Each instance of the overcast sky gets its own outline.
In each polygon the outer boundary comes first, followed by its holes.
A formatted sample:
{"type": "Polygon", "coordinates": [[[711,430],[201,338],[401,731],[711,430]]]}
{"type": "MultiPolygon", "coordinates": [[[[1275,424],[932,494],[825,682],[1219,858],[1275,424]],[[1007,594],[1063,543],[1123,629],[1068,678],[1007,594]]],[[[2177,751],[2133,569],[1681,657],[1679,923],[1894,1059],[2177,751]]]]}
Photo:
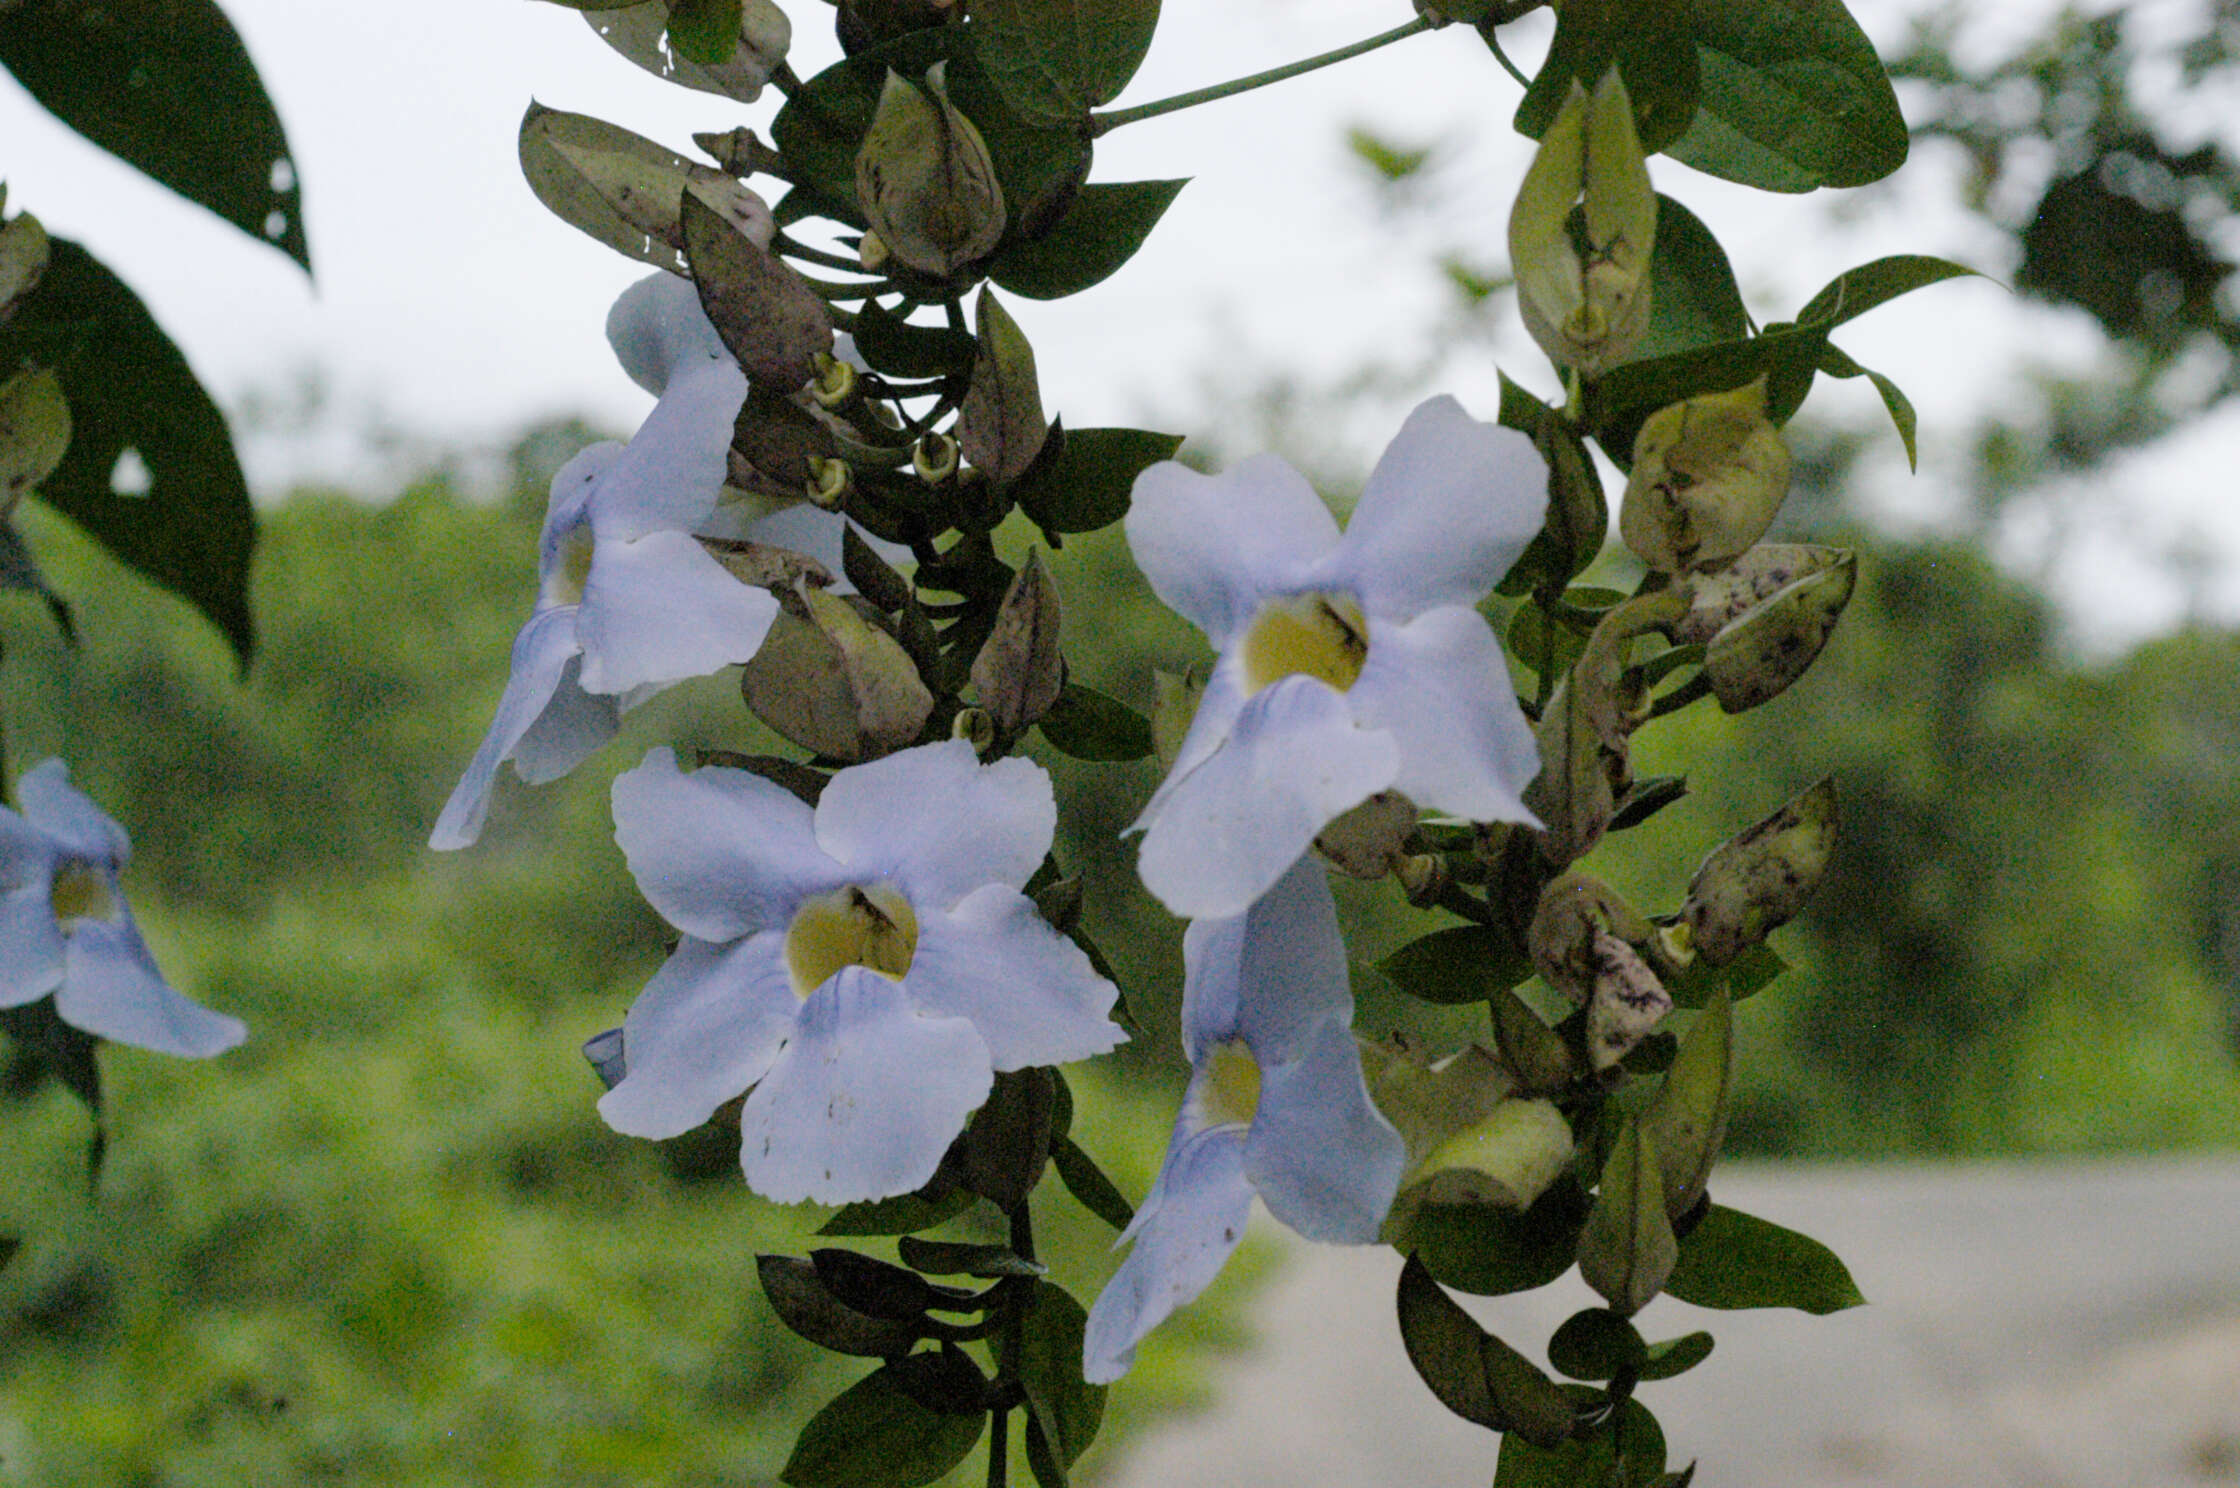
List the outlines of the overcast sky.
{"type": "MultiPolygon", "coordinates": [[[[86,243],[133,284],[228,406],[316,367],[347,410],[369,405],[431,440],[491,443],[530,417],[572,410],[627,427],[646,406],[609,357],[599,329],[611,298],[644,271],[546,214],[520,178],[513,146],[528,100],[605,118],[687,151],[691,132],[742,123],[739,105],[661,83],[609,51],[574,12],[532,0],[392,0],[380,5],[224,0],[283,113],[304,187],[316,285],[284,259],[78,141],[9,83],[0,82],[9,204],[86,243]]],[[[1509,200],[1527,157],[1508,125],[1518,89],[1460,26],[1276,88],[1117,131],[1098,144],[1097,180],[1194,176],[1139,258],[1106,284],[1071,301],[1024,306],[1049,402],[1077,426],[1154,417],[1188,428],[1188,390],[1219,366],[1333,376],[1369,356],[1401,354],[1447,306],[1425,250],[1467,244],[1497,263],[1509,200]],[[1374,217],[1372,192],[1342,143],[1354,123],[1412,142],[1446,140],[1426,211],[1397,243],[1374,217]]],[[[2079,361],[2093,342],[2086,326],[2023,310],[1994,285],[1945,285],[1876,312],[1842,337],[1848,351],[1904,382],[1923,412],[1923,474],[1894,499],[1931,519],[1949,497],[1939,477],[1975,411],[2000,401],[2019,355],[2079,361]]],[[[1834,193],[1786,199],[1739,191],[1660,160],[1658,186],[1686,201],[1722,235],[1759,317],[1779,318],[1836,269],[1890,251],[1942,251],[2005,273],[2000,243],[1944,208],[1936,167],[1922,166],[1901,210],[1844,219],[1834,193]]],[[[1405,0],[1189,0],[1169,6],[1155,48],[1122,104],[1164,96],[1342,44],[1406,20],[1405,0]]],[[[2203,431],[2177,467],[2149,464],[2118,524],[2137,548],[2153,551],[2199,526],[2220,553],[2240,548],[2225,502],[2189,493],[2190,471],[2230,464],[2231,428],[2203,431]]],[[[784,0],[797,20],[796,65],[806,76],[833,58],[829,10],[817,0],[784,0]]],[[[1452,368],[1451,387],[1482,415],[1494,408],[1494,358],[1452,368]]],[[[1864,384],[1823,385],[1812,411],[1865,420],[1877,406],[1864,384]]],[[[1525,381],[1553,387],[1544,363],[1512,327],[1499,359],[1525,381]]],[[[1373,457],[1390,415],[1379,408],[1341,432],[1362,463],[1373,457]]],[[[2124,579],[2126,630],[2167,616],[2124,579]]],[[[252,471],[266,487],[284,479],[303,452],[269,451],[252,471]]],[[[1899,23],[1889,7],[1858,7],[1880,41],[1899,23]]],[[[742,121],[763,125],[778,103],[772,91],[742,121]]]]}

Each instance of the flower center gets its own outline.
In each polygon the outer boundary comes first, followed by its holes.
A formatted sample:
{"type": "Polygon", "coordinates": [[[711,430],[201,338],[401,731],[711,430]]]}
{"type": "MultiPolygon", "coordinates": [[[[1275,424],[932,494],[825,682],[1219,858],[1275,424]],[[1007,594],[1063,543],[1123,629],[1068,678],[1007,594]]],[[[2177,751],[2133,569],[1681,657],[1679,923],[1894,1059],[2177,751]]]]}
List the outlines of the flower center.
{"type": "Polygon", "coordinates": [[[796,996],[804,1000],[845,967],[860,966],[899,981],[912,964],[918,936],[918,922],[906,898],[891,886],[881,883],[867,886],[849,885],[803,902],[786,932],[785,953],[796,996]]]}
{"type": "Polygon", "coordinates": [[[73,920],[90,919],[113,921],[118,918],[118,905],[105,876],[91,866],[79,863],[66,863],[57,870],[51,889],[51,905],[58,924],[67,928],[73,920]]]}
{"type": "Polygon", "coordinates": [[[1216,1045],[1209,1057],[1200,1097],[1202,1114],[1209,1126],[1250,1126],[1256,1114],[1261,1094],[1262,1072],[1248,1045],[1243,1040],[1232,1040],[1216,1045]]]}
{"type": "Polygon", "coordinates": [[[1342,693],[1359,677],[1368,651],[1368,625],[1357,602],[1349,595],[1312,592],[1270,599],[1260,609],[1246,632],[1240,654],[1248,693],[1255,693],[1287,676],[1312,675],[1342,693]]]}
{"type": "Polygon", "coordinates": [[[588,523],[570,529],[560,540],[552,569],[545,581],[545,600],[549,606],[575,605],[582,601],[592,563],[594,539],[588,523]]]}

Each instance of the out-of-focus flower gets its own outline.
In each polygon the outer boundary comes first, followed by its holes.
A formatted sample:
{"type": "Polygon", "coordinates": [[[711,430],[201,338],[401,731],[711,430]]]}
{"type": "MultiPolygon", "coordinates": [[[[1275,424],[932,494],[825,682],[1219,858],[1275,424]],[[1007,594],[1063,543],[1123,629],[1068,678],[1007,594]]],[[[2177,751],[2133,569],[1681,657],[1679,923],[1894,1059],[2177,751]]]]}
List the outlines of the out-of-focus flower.
{"type": "Polygon", "coordinates": [[[1138,564],[1161,599],[1204,632],[1219,654],[1173,766],[1135,826],[1145,832],[1139,867],[1146,886],[1174,913],[1200,919],[1241,915],[1337,816],[1380,791],[1397,790],[1420,806],[1477,821],[1534,822],[1519,795],[1541,767],[1534,735],[1519,709],[1499,641],[1475,607],[1539,531],[1546,505],[1546,466],[1526,435],[1473,420],[1449,397],[1417,407],[1378,463],[1344,534],[1311,486],[1279,458],[1260,455],[1210,478],[1168,461],[1139,476],[1125,527],[1138,564]]]}
{"type": "Polygon", "coordinates": [[[732,426],[746,393],[746,380],[710,326],[689,282],[658,273],[625,291],[608,318],[608,338],[625,370],[659,400],[629,444],[602,443],[583,450],[556,474],[540,547],[540,597],[513,647],[510,678],[489,731],[440,816],[430,840],[438,850],[466,847],[480,834],[498,766],[507,760],[531,784],[560,778],[616,734],[621,712],[667,685],[747,660],[758,649],[780,607],[774,595],[733,578],[693,534],[712,513],[725,478],[732,426]]]}
{"type": "Polygon", "coordinates": [[[1358,1244],[1375,1242],[1408,1157],[1402,1138],[1370,1101],[1350,1024],[1352,1003],[1342,942],[1324,869],[1311,857],[1301,857],[1244,915],[1194,923],[1187,932],[1182,1035],[1194,1071],[1157,1180],[1124,1236],[1135,1247],[1094,1304],[1085,1334],[1085,1379],[1102,1384],[1123,1375],[1144,1335],[1210,1284],[1240,1240],[1255,1193],[1278,1219],[1311,1241],[1358,1244]]]}
{"type": "Polygon", "coordinates": [[[118,824],[69,782],[66,764],[52,758],[22,775],[17,786],[22,814],[0,807],[0,1007],[17,1007],[51,994],[61,1021],[105,1039],[187,1057],[207,1057],[233,1048],[247,1035],[243,1023],[199,1006],[166,983],[155,965],[123,895],[119,876],[130,855],[129,838],[118,824]]]}
{"type": "Polygon", "coordinates": [[[742,1165],[750,1186],[774,1200],[836,1203],[904,1194],[925,1184],[969,1114],[987,1098],[993,1073],[1080,1059],[1114,1048],[1125,1036],[1109,1017],[1118,989],[1095,973],[1084,953],[1043,920],[1021,888],[1047,855],[1056,822],[1048,775],[1024,758],[979,764],[969,744],[952,740],[904,751],[835,773],[814,810],[785,789],[744,771],[718,767],[682,774],[669,750],[657,749],[613,786],[618,839],[643,893],[684,938],[625,1018],[620,1055],[625,1075],[599,1106],[616,1131],[659,1139],[689,1131],[741,1092],[742,1165]]]}

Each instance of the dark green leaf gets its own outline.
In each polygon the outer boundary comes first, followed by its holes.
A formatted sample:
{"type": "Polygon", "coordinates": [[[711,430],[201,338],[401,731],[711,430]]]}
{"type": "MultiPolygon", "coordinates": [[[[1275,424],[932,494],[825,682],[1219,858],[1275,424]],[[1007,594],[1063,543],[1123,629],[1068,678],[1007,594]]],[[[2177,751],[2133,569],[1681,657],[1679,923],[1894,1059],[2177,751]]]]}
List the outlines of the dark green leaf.
{"type": "Polygon", "coordinates": [[[1638,1374],[1643,1381],[1652,1381],[1675,1377],[1703,1362],[1713,1352],[1714,1342],[1711,1333],[1698,1331],[1648,1346],[1638,1374]]]}
{"type": "Polygon", "coordinates": [[[0,61],[41,104],[83,135],[155,179],[310,268],[295,167],[280,120],[235,29],[213,0],[32,0],[0,7],[0,61]]]}
{"type": "Polygon", "coordinates": [[[1532,974],[1531,957],[1518,937],[1487,926],[1467,925],[1440,930],[1405,945],[1379,963],[1379,968],[1400,990],[1429,1003],[1451,1005],[1483,1000],[1516,986],[1532,974]]]}
{"type": "Polygon", "coordinates": [[[1051,1162],[1070,1193],[1090,1212],[1117,1230],[1124,1230],[1133,1222],[1134,1210],[1118,1189],[1081,1147],[1069,1138],[1059,1137],[1052,1142],[1051,1162]]]}
{"type": "Polygon", "coordinates": [[[898,1243],[898,1252],[905,1265],[926,1275],[968,1275],[980,1278],[994,1278],[1008,1276],[1040,1276],[1046,1273],[1047,1267],[1020,1257],[1007,1245],[932,1241],[905,1234],[898,1243]]]}
{"type": "Polygon", "coordinates": [[[799,390],[814,375],[817,355],[830,353],[834,345],[832,310],[795,270],[757,244],[738,225],[695,193],[680,190],[680,222],[687,262],[706,317],[754,387],[771,396],[799,390]]]}
{"type": "Polygon", "coordinates": [[[767,1254],[758,1257],[758,1278],[772,1309],[789,1329],[820,1348],[843,1354],[864,1357],[892,1357],[906,1352],[919,1337],[919,1330],[912,1322],[871,1316],[840,1301],[824,1286],[813,1263],[804,1259],[767,1254]]]}
{"type": "Polygon", "coordinates": [[[1649,325],[1629,360],[1646,359],[1742,338],[1749,332],[1748,318],[1727,255],[1703,221],[1676,200],[1660,195],[1651,266],[1651,314],[1649,325]]]}
{"type": "Polygon", "coordinates": [[[1785,1307],[1822,1315],[1862,1304],[1864,1300],[1843,1263],[1821,1243],[1775,1224],[1714,1204],[1696,1227],[1681,1241],[1678,1260],[1664,1288],[1672,1297],[1703,1307],[1723,1310],[1764,1307],[1785,1307]]]}
{"type": "Polygon", "coordinates": [[[1142,758],[1152,753],[1153,743],[1149,722],[1116,700],[1084,686],[1068,682],[1051,709],[1038,723],[1049,745],[1074,758],[1099,762],[1118,762],[1142,758]]]}
{"type": "Polygon", "coordinates": [[[39,495],[86,530],[123,563],[183,596],[220,627],[245,665],[255,642],[247,588],[257,522],[224,419],[178,350],[133,292],[79,245],[57,238],[45,277],[0,334],[0,368],[35,359],[58,373],[72,413],[73,438],[61,464],[42,485],[39,495]],[[127,451],[135,452],[150,481],[138,495],[111,484],[127,451]]]}
{"type": "Polygon", "coordinates": [[[1873,47],[1839,0],[1695,0],[1692,30],[1696,47],[1696,114],[1683,134],[1665,148],[1673,158],[1716,176],[1769,191],[1802,192],[1821,186],[1855,186],[1881,179],[1905,161],[1910,141],[1894,93],[1873,47]]]}
{"type": "Polygon", "coordinates": [[[1580,438],[1562,414],[1502,374],[1499,423],[1529,434],[1549,470],[1549,505],[1545,524],[1496,589],[1507,596],[1528,593],[1545,583],[1564,584],[1588,566],[1599,553],[1609,536],[1609,510],[1597,471],[1580,438]]]}
{"type": "Polygon", "coordinates": [[[1454,1414],[1493,1431],[1506,1430],[1508,1423],[1495,1404],[1482,1362],[1481,1344],[1486,1332],[1439,1287],[1419,1256],[1410,1255],[1398,1282],[1397,1302],[1399,1331],[1410,1361],[1432,1394],[1454,1414]]]}
{"type": "Polygon", "coordinates": [[[1040,1067],[997,1074],[988,1100],[973,1115],[962,1139],[963,1175],[969,1186],[1007,1212],[1020,1207],[1040,1180],[1052,1143],[1052,1115],[1055,1099],[1049,1071],[1040,1067]]]}
{"type": "Polygon", "coordinates": [[[1626,1121],[1604,1167],[1595,1204],[1578,1242],[1581,1277],[1617,1311],[1629,1316],[1641,1310],[1663,1287],[1677,1257],[1677,1242],[1664,1203],[1663,1169],[1653,1136],[1643,1122],[1626,1121]]]}
{"type": "Polygon", "coordinates": [[[1628,1398],[1608,1420],[1588,1433],[1551,1445],[1537,1445],[1514,1433],[1503,1441],[1493,1488],[1651,1488],[1663,1474],[1666,1450],[1663,1434],[1653,1415],[1636,1399],[1628,1398]]]}
{"type": "Polygon", "coordinates": [[[20,1237],[12,1236],[0,1236],[0,1271],[4,1271],[21,1247],[20,1237]]]}
{"type": "Polygon", "coordinates": [[[1411,1218],[1400,1248],[1421,1258],[1436,1279],[1455,1289],[1480,1295],[1500,1295],[1542,1287],[1568,1270],[1574,1261],[1578,1236],[1590,1209],[1590,1200],[1574,1182],[1560,1179],[1529,1208],[1521,1212],[1484,1206],[1424,1204],[1411,1218]]]}
{"type": "Polygon", "coordinates": [[[794,1488],[916,1488],[934,1482],[961,1462],[979,1439],[987,1418],[982,1414],[955,1414],[928,1409],[901,1386],[896,1363],[882,1367],[826,1405],[804,1428],[780,1477],[794,1488]]]}
{"type": "Polygon", "coordinates": [[[1640,1118],[1644,1130],[1652,1137],[1661,1163],[1667,1215],[1676,1220],[1691,1209],[1703,1195],[1726,1133],[1734,1064],[1731,999],[1723,990],[1715,991],[1680,1045],[1674,1060],[1640,1118]]]}
{"type": "Polygon", "coordinates": [[[1548,1347],[1550,1364],[1559,1372],[1575,1380],[1605,1382],[1641,1370],[1647,1357],[1647,1348],[1632,1322],[1607,1308],[1588,1308],[1573,1315],[1552,1334],[1548,1347]]]}
{"type": "Polygon", "coordinates": [[[1076,294],[1105,280],[1133,257],[1187,180],[1176,180],[1084,185],[1066,212],[1040,237],[1015,239],[997,253],[989,267],[990,276],[1003,288],[1030,299],[1051,300],[1076,294]]]}
{"type": "Polygon", "coordinates": [[[957,1289],[933,1285],[909,1269],[838,1247],[813,1250],[809,1258],[818,1284],[836,1301],[872,1319],[909,1323],[919,1321],[931,1308],[951,1309],[972,1294],[957,1289]]]}
{"type": "Polygon", "coordinates": [[[974,1203],[975,1195],[961,1188],[951,1190],[934,1200],[915,1193],[883,1200],[852,1203],[837,1211],[816,1233],[837,1238],[909,1234],[932,1228],[957,1216],[974,1203]]]}
{"type": "Polygon", "coordinates": [[[1845,272],[1814,295],[1796,317],[1798,326],[1831,329],[1913,290],[1953,278],[1974,276],[1976,271],[1952,261],[1925,255],[1896,255],[1878,259],[1845,272]]]}
{"type": "Polygon", "coordinates": [[[1079,1303],[1061,1288],[1046,1281],[1036,1281],[1026,1306],[1014,1356],[1007,1339],[998,1354],[1019,1380],[1035,1419],[1062,1466],[1071,1467],[1093,1441],[1101,1424],[1107,1393],[1106,1387],[1087,1384],[1082,1377],[1086,1315],[1079,1303]]]}
{"type": "Polygon", "coordinates": [[[988,1377],[976,1361],[952,1345],[945,1345],[937,1350],[924,1351],[893,1362],[896,1384],[915,1401],[932,1411],[966,1417],[986,1411],[991,1403],[988,1377]]]}
{"type": "Polygon", "coordinates": [[[1039,124],[1078,127],[1091,109],[1116,97],[1135,74],[1151,42],[1160,11],[1160,0],[975,0],[970,19],[981,59],[998,88],[1021,118],[1039,124]]]}
{"type": "Polygon", "coordinates": [[[688,61],[705,65],[718,65],[729,60],[740,45],[742,0],[669,0],[668,37],[678,56],[688,61]]]}
{"type": "Polygon", "coordinates": [[[1691,0],[1566,0],[1558,12],[1557,30],[1545,62],[1516,110],[1515,128],[1534,139],[1543,136],[1575,83],[1590,91],[1612,66],[1618,67],[1631,100],[1643,149],[1653,154],[1682,133],[1697,107],[1697,65],[1691,36],[1694,6],[1691,0]]]}
{"type": "Polygon", "coordinates": [[[94,1036],[61,1021],[51,996],[12,1008],[0,1008],[0,1029],[12,1042],[11,1059],[4,1083],[7,1088],[31,1088],[49,1077],[75,1095],[98,1120],[103,1112],[103,1096],[96,1052],[100,1041],[94,1036]]]}
{"type": "Polygon", "coordinates": [[[1535,671],[1561,677],[1584,650],[1587,634],[1560,620],[1552,622],[1536,601],[1527,598],[1512,615],[1506,637],[1506,650],[1517,662],[1535,671]]]}
{"type": "Polygon", "coordinates": [[[968,375],[977,356],[978,344],[970,334],[945,326],[912,324],[874,301],[866,301],[852,330],[858,351],[873,368],[894,377],[917,378],[968,375]]]}
{"type": "Polygon", "coordinates": [[[1916,442],[1917,418],[1915,410],[1902,390],[1887,376],[1864,367],[1838,348],[1830,344],[1823,347],[1817,370],[1840,379],[1850,379],[1862,376],[1869,378],[1879,394],[1908,455],[1909,469],[1917,469],[1918,461],[1916,442]]]}
{"type": "Polygon", "coordinates": [[[10,522],[0,519],[0,590],[17,590],[31,593],[44,602],[66,641],[72,645],[76,643],[75,624],[71,609],[65,600],[48,585],[21,536],[10,522]]]}
{"type": "Polygon", "coordinates": [[[1054,460],[1046,460],[1027,473],[1011,493],[1023,511],[1048,533],[1075,533],[1095,531],[1122,519],[1128,510],[1134,481],[1146,468],[1175,456],[1184,437],[1126,428],[1067,429],[1064,444],[1054,460]]]}

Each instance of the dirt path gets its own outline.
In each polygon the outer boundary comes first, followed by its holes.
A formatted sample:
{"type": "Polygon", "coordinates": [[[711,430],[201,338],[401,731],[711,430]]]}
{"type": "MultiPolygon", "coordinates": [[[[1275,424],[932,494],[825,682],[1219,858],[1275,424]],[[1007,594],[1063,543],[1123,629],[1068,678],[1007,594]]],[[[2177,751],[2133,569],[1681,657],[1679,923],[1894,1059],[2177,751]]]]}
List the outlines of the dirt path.
{"type": "MultiPolygon", "coordinates": [[[[1704,1488],[2175,1488],[2240,1481],[2240,1159],[1915,1168],[1735,1168],[1715,1188],[1721,1202],[1806,1231],[1843,1254],[1872,1305],[1826,1319],[1781,1312],[1714,1314],[1660,1299],[1641,1318],[1650,1338],[1709,1327],[1718,1351],[1692,1374],[1644,1393],[1663,1421],[1677,1464],[1697,1456],[1704,1488]]],[[[1388,1251],[1297,1246],[1254,1310],[1262,1341],[1225,1370],[1213,1410],[1167,1428],[1103,1474],[1104,1488],[1460,1488],[1491,1482],[1496,1439],[1439,1408],[1409,1372],[1390,1313],[1398,1260],[1388,1251]]],[[[1592,1298],[1574,1275],[1542,1294],[1471,1302],[1484,1323],[1538,1358],[1550,1329],[1592,1298]]]]}

